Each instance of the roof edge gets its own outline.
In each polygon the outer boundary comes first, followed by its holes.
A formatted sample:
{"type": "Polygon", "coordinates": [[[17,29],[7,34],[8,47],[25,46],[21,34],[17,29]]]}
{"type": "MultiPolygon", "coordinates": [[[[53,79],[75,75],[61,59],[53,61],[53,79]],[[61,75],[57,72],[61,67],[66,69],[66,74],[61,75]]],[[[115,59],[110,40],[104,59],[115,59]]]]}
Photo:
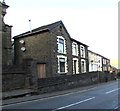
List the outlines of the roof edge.
{"type": "Polygon", "coordinates": [[[50,30],[46,29],[44,30],[36,31],[34,32],[28,31],[27,35],[26,33],[23,33],[24,35],[21,34],[13,37],[13,39],[25,37],[27,36],[36,34],[41,32],[48,31],[50,30]],[[29,34],[28,35],[28,33],[29,33],[29,34]]]}
{"type": "Polygon", "coordinates": [[[90,50],[87,51],[90,52],[102,57],[106,59],[111,60],[97,53],[90,50]]]}
{"type": "Polygon", "coordinates": [[[81,44],[86,46],[89,47],[89,46],[75,39],[71,38],[70,37],[71,40],[81,44]]]}
{"type": "Polygon", "coordinates": [[[37,31],[34,30],[41,28],[42,27],[48,26],[46,25],[44,25],[34,29],[32,31],[28,31],[24,33],[14,36],[13,38],[25,37],[26,36],[40,32],[46,31],[50,31],[51,30],[57,26],[62,23],[61,19],[60,21],[49,24],[48,25],[52,25],[47,27],[48,28],[41,29],[37,31]]]}

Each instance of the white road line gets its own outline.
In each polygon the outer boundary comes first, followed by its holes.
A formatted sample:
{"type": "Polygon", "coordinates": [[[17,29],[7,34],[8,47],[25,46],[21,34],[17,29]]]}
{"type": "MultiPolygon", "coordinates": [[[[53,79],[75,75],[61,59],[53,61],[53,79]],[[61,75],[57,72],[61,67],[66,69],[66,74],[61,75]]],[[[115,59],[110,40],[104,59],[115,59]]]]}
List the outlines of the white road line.
{"type": "Polygon", "coordinates": [[[66,106],[61,107],[54,110],[51,111],[55,111],[67,108],[75,105],[80,104],[87,101],[94,99],[96,97],[91,97],[93,98],[89,98],[75,103],[71,104],[70,104],[66,106]]]}
{"type": "Polygon", "coordinates": [[[120,107],[118,106],[113,109],[118,109],[120,107]]]}
{"type": "MultiPolygon", "coordinates": [[[[30,100],[17,102],[16,103],[4,104],[2,107],[12,106],[13,105],[26,103],[30,103],[34,101],[34,102],[37,101],[49,99],[60,97],[69,95],[77,93],[81,93],[97,88],[95,87],[87,89],[80,91],[70,92],[58,95],[55,95],[43,98],[32,99],[30,100]]],[[[0,106],[1,106],[1,105],[0,104],[0,106]]]]}
{"type": "Polygon", "coordinates": [[[107,94],[111,93],[120,89],[120,88],[119,88],[112,90],[105,93],[107,94]]]}

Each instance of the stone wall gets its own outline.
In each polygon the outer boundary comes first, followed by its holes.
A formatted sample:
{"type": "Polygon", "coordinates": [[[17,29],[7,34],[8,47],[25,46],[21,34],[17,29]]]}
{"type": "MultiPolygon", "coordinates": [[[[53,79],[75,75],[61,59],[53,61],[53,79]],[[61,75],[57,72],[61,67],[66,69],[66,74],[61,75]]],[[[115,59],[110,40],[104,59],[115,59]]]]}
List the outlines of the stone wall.
{"type": "Polygon", "coordinates": [[[111,74],[107,72],[92,72],[88,73],[84,73],[77,75],[67,75],[56,77],[51,78],[47,78],[39,79],[38,82],[38,92],[41,93],[56,91],[69,89],[73,88],[77,88],[79,87],[86,86],[96,84],[104,82],[109,82],[107,81],[115,80],[114,75],[115,74],[111,74]]]}
{"type": "Polygon", "coordinates": [[[17,64],[21,64],[23,61],[23,59],[32,59],[36,60],[40,63],[45,63],[47,64],[46,71],[47,77],[53,76],[50,74],[52,74],[51,69],[51,63],[52,59],[50,55],[50,43],[51,41],[49,35],[48,37],[48,32],[44,33],[44,31],[41,35],[41,33],[39,34],[29,36],[31,37],[26,37],[15,39],[15,49],[14,47],[15,55],[15,63],[17,64]],[[19,42],[20,40],[24,40],[25,42],[24,44],[20,44],[19,42]],[[21,47],[25,47],[26,49],[26,51],[22,52],[24,51],[21,51],[21,47]]]}
{"type": "Polygon", "coordinates": [[[17,65],[9,67],[6,68],[6,67],[3,68],[2,81],[2,86],[3,92],[20,89],[30,89],[38,91],[38,93],[52,92],[53,91],[63,90],[80,87],[89,85],[96,84],[113,80],[115,80],[115,75],[107,72],[94,72],[84,73],[73,75],[74,74],[64,75],[59,75],[55,77],[51,77],[38,79],[37,73],[37,69],[36,67],[37,61],[33,61],[32,59],[26,59],[23,61],[23,65],[17,65]]]}
{"type": "Polygon", "coordinates": [[[19,72],[17,71],[16,73],[14,72],[15,73],[11,72],[4,72],[2,76],[2,92],[14,90],[21,89],[25,88],[25,73],[23,72],[19,72]]]}
{"type": "MultiPolygon", "coordinates": [[[[7,66],[5,65],[3,65],[2,68],[2,92],[6,92],[14,90],[21,89],[30,88],[30,83],[31,85],[30,80],[31,76],[31,72],[28,66],[30,65],[28,64],[27,66],[26,64],[28,63],[27,60],[26,61],[22,62],[24,63],[19,65],[13,65],[5,67],[7,66]],[[27,63],[25,64],[24,62],[25,62],[27,63]]],[[[30,66],[32,67],[31,65],[32,65],[32,63],[29,63],[31,64],[30,66]]]]}

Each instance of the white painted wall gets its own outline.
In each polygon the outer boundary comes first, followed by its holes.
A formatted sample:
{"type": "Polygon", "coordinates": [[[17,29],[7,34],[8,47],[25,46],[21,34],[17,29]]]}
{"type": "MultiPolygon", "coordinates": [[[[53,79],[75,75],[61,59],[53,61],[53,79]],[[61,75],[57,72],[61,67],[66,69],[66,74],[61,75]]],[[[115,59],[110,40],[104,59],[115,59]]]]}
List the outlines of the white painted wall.
{"type": "Polygon", "coordinates": [[[89,62],[89,72],[96,71],[102,71],[102,57],[94,53],[90,52],[88,52],[89,62]]]}

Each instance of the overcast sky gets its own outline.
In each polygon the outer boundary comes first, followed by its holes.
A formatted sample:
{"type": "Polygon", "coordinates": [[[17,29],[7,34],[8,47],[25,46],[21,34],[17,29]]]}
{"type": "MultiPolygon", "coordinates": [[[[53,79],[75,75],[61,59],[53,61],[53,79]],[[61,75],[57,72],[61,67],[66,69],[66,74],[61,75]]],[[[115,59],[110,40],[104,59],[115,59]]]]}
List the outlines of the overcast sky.
{"type": "Polygon", "coordinates": [[[12,34],[12,36],[25,32],[29,30],[30,30],[28,21],[31,20],[32,27],[33,29],[39,27],[43,25],[46,25],[57,21],[62,20],[64,24],[72,38],[73,38],[88,45],[90,50],[91,50],[104,56],[110,59],[111,59],[111,64],[115,66],[116,66],[118,55],[118,1],[120,0],[5,0],[6,4],[10,6],[7,11],[7,14],[5,18],[5,22],[10,25],[13,25],[12,34]]]}

